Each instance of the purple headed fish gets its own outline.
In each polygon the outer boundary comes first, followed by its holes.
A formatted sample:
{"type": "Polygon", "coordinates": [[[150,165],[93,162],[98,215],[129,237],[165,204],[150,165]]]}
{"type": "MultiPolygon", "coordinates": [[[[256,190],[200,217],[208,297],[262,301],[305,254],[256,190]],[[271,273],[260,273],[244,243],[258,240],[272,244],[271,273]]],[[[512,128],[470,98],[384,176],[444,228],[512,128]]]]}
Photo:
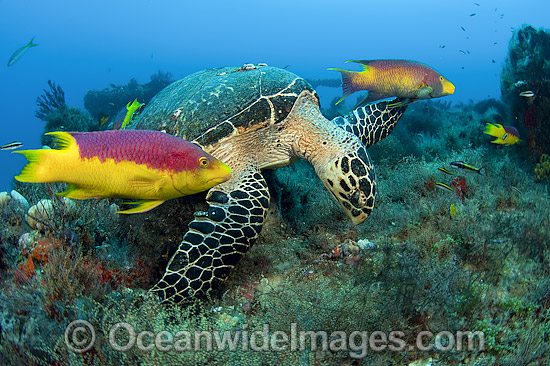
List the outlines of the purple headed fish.
{"type": "Polygon", "coordinates": [[[349,60],[348,62],[355,62],[361,64],[363,71],[357,72],[334,68],[328,69],[338,71],[342,74],[343,86],[343,96],[336,104],[340,102],[353,93],[360,90],[369,90],[368,96],[357,105],[367,102],[391,97],[406,98],[412,101],[420,99],[428,99],[453,94],[455,89],[454,85],[432,68],[419,62],[406,60],[349,60]]]}
{"type": "Polygon", "coordinates": [[[490,142],[503,145],[512,145],[517,143],[521,141],[519,131],[515,127],[511,126],[503,126],[499,124],[495,124],[487,123],[484,133],[492,136],[497,138],[490,142]]]}
{"type": "Polygon", "coordinates": [[[55,137],[59,149],[47,149],[16,151],[28,158],[29,162],[15,179],[19,181],[40,183],[49,182],[64,182],[68,184],[67,189],[59,195],[76,199],[105,198],[110,197],[117,198],[140,199],[135,208],[123,211],[120,213],[138,213],[150,210],[167,200],[203,191],[229,179],[231,169],[222,162],[205,152],[196,145],[180,138],[158,131],[128,130],[93,132],[52,132],[47,134],[55,137]]]}

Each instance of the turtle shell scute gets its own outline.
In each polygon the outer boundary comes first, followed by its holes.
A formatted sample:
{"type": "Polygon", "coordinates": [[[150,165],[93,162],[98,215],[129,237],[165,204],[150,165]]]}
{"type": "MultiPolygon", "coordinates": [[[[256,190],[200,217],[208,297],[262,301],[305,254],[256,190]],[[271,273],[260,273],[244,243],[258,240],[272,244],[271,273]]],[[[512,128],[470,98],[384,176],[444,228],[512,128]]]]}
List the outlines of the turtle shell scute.
{"type": "Polygon", "coordinates": [[[270,124],[277,124],[286,118],[300,93],[305,90],[314,92],[311,86],[302,78],[286,70],[273,67],[263,66],[250,70],[242,70],[236,67],[217,68],[199,71],[169,85],[155,96],[146,107],[137,120],[134,129],[162,130],[188,140],[196,142],[203,146],[207,146],[229,136],[243,134],[270,124]],[[178,111],[177,118],[174,118],[174,111],[178,111]]]}

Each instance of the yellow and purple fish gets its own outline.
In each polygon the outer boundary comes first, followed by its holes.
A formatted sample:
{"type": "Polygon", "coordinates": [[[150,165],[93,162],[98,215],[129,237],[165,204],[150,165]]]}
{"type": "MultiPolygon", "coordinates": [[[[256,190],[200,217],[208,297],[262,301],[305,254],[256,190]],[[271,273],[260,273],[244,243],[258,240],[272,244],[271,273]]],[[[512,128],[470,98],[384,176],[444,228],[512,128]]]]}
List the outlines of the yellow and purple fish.
{"type": "Polygon", "coordinates": [[[105,198],[116,198],[139,199],[135,208],[119,212],[128,214],[146,212],[168,200],[204,191],[229,179],[231,170],[227,165],[205,152],[196,145],[181,138],[157,131],[133,130],[111,130],[95,132],[51,132],[46,134],[53,136],[57,143],[58,149],[45,149],[16,151],[27,158],[29,162],[15,179],[22,182],[44,183],[49,182],[64,182],[68,184],[66,190],[58,195],[76,199],[105,198]]]}
{"type": "Polygon", "coordinates": [[[432,68],[419,62],[406,60],[349,60],[348,62],[360,63],[364,70],[359,72],[333,68],[329,69],[341,72],[343,83],[343,96],[336,104],[340,102],[353,93],[362,90],[368,90],[369,92],[366,98],[357,105],[372,101],[393,97],[406,98],[410,101],[440,97],[453,94],[455,89],[453,84],[432,68]]]}
{"type": "Polygon", "coordinates": [[[499,124],[495,124],[487,123],[484,133],[492,136],[497,138],[490,142],[503,145],[512,145],[517,143],[521,141],[519,131],[515,127],[511,126],[503,126],[499,124]]]}

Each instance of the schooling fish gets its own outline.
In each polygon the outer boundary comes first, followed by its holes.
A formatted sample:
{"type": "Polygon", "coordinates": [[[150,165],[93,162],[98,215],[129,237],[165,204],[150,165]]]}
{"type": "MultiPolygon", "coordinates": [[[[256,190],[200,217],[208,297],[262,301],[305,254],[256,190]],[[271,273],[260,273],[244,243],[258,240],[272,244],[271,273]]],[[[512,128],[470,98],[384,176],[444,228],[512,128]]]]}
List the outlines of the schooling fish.
{"type": "Polygon", "coordinates": [[[473,172],[476,172],[481,175],[484,175],[484,169],[482,168],[477,168],[468,164],[462,161],[453,161],[455,162],[451,162],[450,165],[456,168],[457,168],[473,172]]]}
{"type": "Polygon", "coordinates": [[[68,184],[66,190],[58,195],[76,199],[105,198],[109,197],[116,198],[139,199],[134,208],[119,212],[124,214],[147,212],[167,200],[204,191],[229,179],[231,170],[227,165],[205,152],[196,145],[180,138],[158,131],[130,130],[108,130],[96,132],[50,132],[56,141],[59,149],[47,149],[16,151],[26,157],[29,162],[15,179],[22,182],[44,183],[49,182],[64,182],[68,184]]]}
{"type": "Polygon", "coordinates": [[[23,146],[23,143],[19,142],[13,142],[8,144],[7,144],[0,147],[0,150],[13,150],[19,148],[23,146]]]}
{"type": "Polygon", "coordinates": [[[521,141],[519,131],[515,127],[511,126],[503,126],[499,124],[495,124],[487,123],[484,133],[492,136],[497,138],[490,142],[505,145],[512,145],[517,143],[521,141]]]}
{"type": "Polygon", "coordinates": [[[140,108],[145,104],[143,103],[139,103],[136,98],[133,102],[129,102],[117,115],[113,123],[113,129],[117,130],[125,128],[130,122],[133,114],[140,108]]]}
{"type": "Polygon", "coordinates": [[[350,60],[346,62],[355,62],[361,64],[363,71],[357,72],[334,68],[328,69],[341,72],[343,83],[343,96],[336,104],[342,101],[351,94],[360,90],[369,90],[368,96],[362,101],[358,105],[371,101],[392,97],[407,98],[412,100],[434,98],[454,94],[455,86],[432,68],[419,62],[406,60],[350,60]]]}
{"type": "Polygon", "coordinates": [[[24,54],[26,50],[32,47],[38,46],[38,44],[33,44],[34,37],[33,37],[30,42],[26,45],[16,50],[11,56],[8,62],[7,66],[11,66],[14,63],[24,54]]]}

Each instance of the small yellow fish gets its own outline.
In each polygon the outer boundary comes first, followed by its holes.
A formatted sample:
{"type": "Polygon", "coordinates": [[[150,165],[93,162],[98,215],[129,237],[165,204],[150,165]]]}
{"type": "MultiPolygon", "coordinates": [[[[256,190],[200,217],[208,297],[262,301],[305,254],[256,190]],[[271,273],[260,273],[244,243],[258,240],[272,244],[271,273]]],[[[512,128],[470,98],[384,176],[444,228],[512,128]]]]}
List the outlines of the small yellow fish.
{"type": "Polygon", "coordinates": [[[364,70],[359,72],[333,68],[328,69],[338,71],[342,74],[343,86],[343,96],[336,104],[340,103],[349,95],[360,90],[369,90],[368,96],[357,105],[367,102],[391,97],[406,98],[413,100],[435,98],[453,94],[455,89],[453,84],[432,68],[419,62],[407,60],[349,60],[346,62],[355,62],[360,64],[364,70]]]}
{"type": "Polygon", "coordinates": [[[492,136],[497,138],[490,142],[503,145],[512,145],[517,143],[521,141],[519,131],[515,127],[511,126],[503,126],[499,124],[495,124],[487,123],[484,133],[492,136]]]}
{"type": "Polygon", "coordinates": [[[455,204],[451,204],[449,208],[449,210],[450,218],[452,219],[456,216],[457,212],[458,212],[456,207],[455,204]]]}
{"type": "Polygon", "coordinates": [[[133,102],[129,102],[118,114],[115,118],[113,125],[113,129],[117,130],[121,130],[125,128],[130,122],[134,113],[145,104],[143,103],[139,103],[136,98],[133,102]]]}

